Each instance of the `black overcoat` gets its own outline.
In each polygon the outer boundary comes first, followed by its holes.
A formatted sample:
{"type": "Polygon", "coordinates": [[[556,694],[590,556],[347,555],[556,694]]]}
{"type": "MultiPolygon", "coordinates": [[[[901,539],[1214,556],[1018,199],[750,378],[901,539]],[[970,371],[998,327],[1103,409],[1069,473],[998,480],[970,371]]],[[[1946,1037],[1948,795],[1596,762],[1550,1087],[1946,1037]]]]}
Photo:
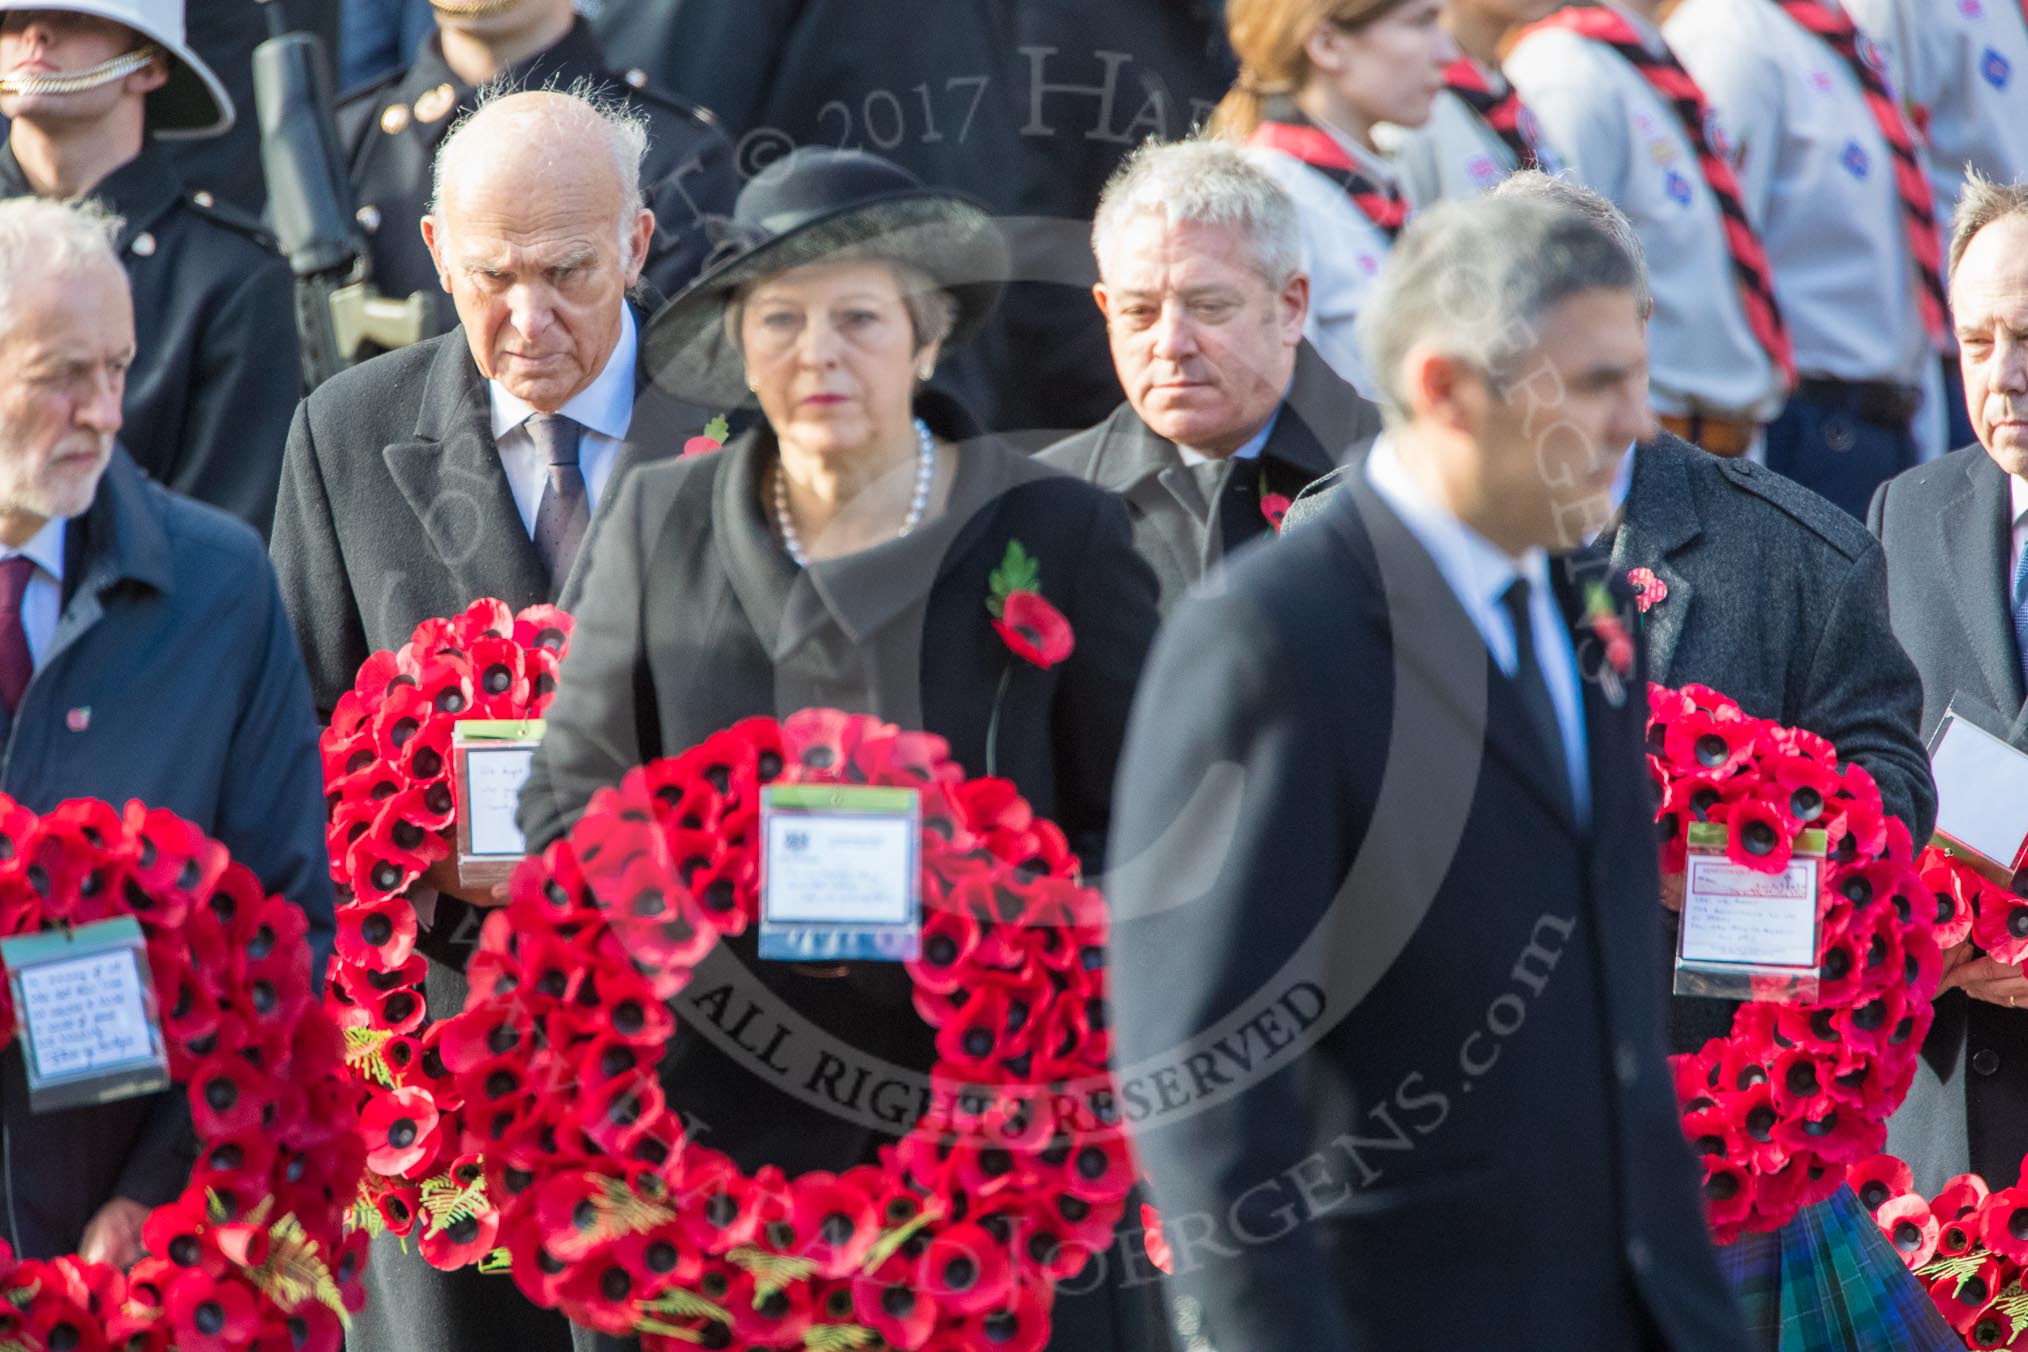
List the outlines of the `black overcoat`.
{"type": "MultiPolygon", "coordinates": [[[[321,717],[327,717],[370,652],[399,647],[423,619],[459,613],[475,599],[494,596],[517,608],[557,599],[517,510],[491,431],[490,398],[461,329],[343,371],[301,402],[291,428],[272,551],[321,717]]],[[[430,1352],[567,1346],[568,1331],[562,1318],[534,1308],[510,1285],[471,1270],[441,1274],[383,1239],[368,1269],[375,1299],[356,1321],[349,1344],[358,1352],[405,1347],[430,1352]]],[[[460,967],[477,938],[476,916],[461,903],[443,897],[421,946],[431,961],[424,987],[434,1018],[461,1010],[467,991],[460,967]]],[[[640,386],[633,421],[594,516],[594,525],[632,465],[672,453],[703,418],[654,394],[640,386]]]]}
{"type": "MultiPolygon", "coordinates": [[[[368,245],[375,287],[385,296],[425,295],[432,335],[444,333],[458,323],[450,296],[443,291],[419,226],[431,200],[433,160],[448,130],[474,105],[476,92],[445,65],[438,36],[432,32],[408,68],[347,95],[337,110],[339,137],[368,245]]],[[[614,70],[590,27],[581,18],[558,44],[507,69],[501,78],[517,89],[568,88],[586,80],[648,120],[650,141],[641,177],[642,192],[657,221],[643,277],[664,295],[675,295],[696,275],[713,244],[705,231],[708,218],[729,216],[740,184],[732,165],[731,146],[707,111],[658,91],[637,70],[614,70]]]]}
{"type": "MultiPolygon", "coordinates": [[[[1175,1250],[1178,1278],[1211,1345],[1266,1352],[1465,1347],[1733,1349],[1747,1345],[1711,1248],[1665,1056],[1664,998],[1646,961],[1662,944],[1638,656],[1615,706],[1604,692],[1597,639],[1576,633],[1594,809],[1588,827],[1573,820],[1566,788],[1536,749],[1517,686],[1501,673],[1434,561],[1360,476],[1312,524],[1236,562],[1167,620],[1135,708],[1116,803],[1113,855],[1115,1017],[1124,1107],[1175,1250]]],[[[1572,576],[1554,565],[1559,602],[1574,626],[1583,610],[1572,576]]]]}
{"type": "Polygon", "coordinates": [[[1335,374],[1305,341],[1299,348],[1292,382],[1258,462],[1231,462],[1217,480],[1215,504],[1207,501],[1200,479],[1181,460],[1175,444],[1157,435],[1125,401],[1105,420],[1038,453],[1040,460],[1122,496],[1132,519],[1135,547],[1156,571],[1165,613],[1223,557],[1271,532],[1261,508],[1262,488],[1290,499],[1350,457],[1361,454],[1381,429],[1379,410],[1335,374]]]}
{"type": "MultiPolygon", "coordinates": [[[[120,440],[147,473],[170,488],[226,510],[265,534],[270,524],[289,416],[302,391],[290,270],[258,223],[204,191],[187,188],[165,144],[152,141],[93,188],[90,195],[123,219],[114,245],[129,276],[134,314],[137,353],[127,376],[120,440]]],[[[11,149],[0,148],[0,196],[29,195],[32,191],[11,149]]]]}
{"type": "MultiPolygon", "coordinates": [[[[2008,476],[1977,443],[1891,479],[1874,494],[1867,521],[1886,549],[1891,624],[1922,676],[1922,734],[1927,741],[1955,698],[2009,725],[2014,744],[2028,749],[2023,723],[2028,712],[2009,602],[2011,511],[2008,476]]],[[[1890,1151],[1911,1162],[1918,1185],[1933,1190],[1952,1174],[1970,1169],[2012,1184],[2028,1151],[2028,1009],[2006,1009],[1953,990],[1940,996],[1914,1088],[1890,1126],[1890,1151]]]]}
{"type": "MultiPolygon", "coordinates": [[[[941,435],[961,443],[947,509],[908,536],[800,571],[773,537],[758,492],[776,451],[764,423],[719,452],[637,470],[597,529],[576,594],[576,629],[520,813],[531,850],[564,833],[593,793],[639,763],[680,752],[739,719],[823,705],[942,735],[969,775],[1002,775],[1094,866],[1103,853],[1115,764],[1134,687],[1156,623],[1154,579],[1131,548],[1124,512],[1113,499],[983,437],[951,402],[925,394],[917,409],[941,435]],[[1048,670],[1016,657],[995,632],[986,606],[990,575],[1016,539],[1040,565],[1040,590],[1072,623],[1075,651],[1048,670]]],[[[896,964],[857,964],[847,979],[808,975],[788,964],[756,962],[751,934],[723,944],[692,981],[662,1072],[698,1139],[750,1168],[773,1162],[792,1173],[865,1163],[903,1124],[883,1130],[806,1103],[688,1026],[723,981],[746,981],[865,1054],[924,1073],[935,1058],[930,1033],[910,1008],[911,982],[896,964]]],[[[1057,1347],[1140,1352],[1148,1335],[1128,1294],[1107,1286],[1092,1296],[1059,1302],[1057,1347]]]]}

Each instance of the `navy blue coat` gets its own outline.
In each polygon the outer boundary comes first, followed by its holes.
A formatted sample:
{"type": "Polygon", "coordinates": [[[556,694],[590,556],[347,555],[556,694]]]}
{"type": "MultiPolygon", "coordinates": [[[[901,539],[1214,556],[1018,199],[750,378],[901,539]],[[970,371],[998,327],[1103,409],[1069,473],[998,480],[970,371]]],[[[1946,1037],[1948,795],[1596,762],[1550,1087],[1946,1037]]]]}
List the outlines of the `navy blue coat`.
{"type": "MultiPolygon", "coordinates": [[[[76,797],[98,797],[118,806],[133,798],[177,812],[219,840],[272,891],[291,898],[308,912],[315,973],[321,973],[334,931],[317,726],[304,667],[262,543],[249,526],[149,482],[124,451],[115,451],[92,506],[67,531],[64,601],[58,626],[0,747],[0,790],[37,812],[76,797]]],[[[18,1043],[0,1061],[0,1231],[24,1257],[71,1252],[94,1211],[115,1195],[154,1205],[171,1200],[189,1180],[187,1108],[180,1092],[30,1117],[18,1043]]]]}

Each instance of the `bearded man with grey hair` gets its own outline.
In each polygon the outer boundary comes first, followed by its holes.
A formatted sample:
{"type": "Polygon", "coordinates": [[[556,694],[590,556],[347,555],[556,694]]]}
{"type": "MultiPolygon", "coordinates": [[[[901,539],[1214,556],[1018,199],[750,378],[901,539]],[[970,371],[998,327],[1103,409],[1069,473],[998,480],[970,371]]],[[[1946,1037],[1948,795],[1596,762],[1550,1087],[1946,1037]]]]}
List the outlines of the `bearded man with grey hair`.
{"type": "Polygon", "coordinates": [[[1589,595],[1603,586],[1630,626],[1631,594],[1592,561],[1549,557],[1576,544],[1632,441],[1648,434],[1640,270],[1612,238],[1585,219],[1541,203],[1489,198],[1434,206],[1402,234],[1359,321],[1388,426],[1321,521],[1234,562],[1165,622],[1135,704],[1115,802],[1110,883],[1117,1065],[1137,1149],[1160,1206],[1178,1283],[1211,1346],[1257,1352],[1345,1352],[1430,1346],[1730,1350],[1748,1345],[1715,1261],[1678,1115],[1652,969],[1608,955],[1659,952],[1661,923],[1644,752],[1644,661],[1638,640],[1609,642],[1589,595]],[[1508,1244],[1459,1243],[1475,1233],[1528,1237],[1525,1259],[1508,1244]]]}
{"type": "Polygon", "coordinates": [[[1245,544],[1274,534],[1293,496],[1378,433],[1378,410],[1335,374],[1302,337],[1310,297],[1295,206],[1284,190],[1236,148],[1218,141],[1194,140],[1141,145],[1103,191],[1092,238],[1101,281],[1093,288],[1126,399],[1105,421],[1045,450],[1042,460],[1124,497],[1133,518],[1135,546],[1158,575],[1164,612],[1223,557],[1245,544]]]}
{"type": "MultiPolygon", "coordinates": [[[[543,90],[492,98],[445,139],[435,170],[435,201],[422,226],[440,279],[463,323],[451,333],[371,360],[328,381],[298,407],[290,434],[273,539],[274,559],[309,669],[317,708],[326,717],[371,651],[400,646],[422,619],[455,614],[480,597],[497,597],[515,608],[562,599],[588,530],[630,466],[671,454],[705,421],[701,412],[653,395],[637,353],[642,315],[625,300],[648,255],[655,219],[639,197],[645,128],[623,108],[543,90]]],[[[561,1317],[530,1305],[511,1285],[469,1270],[437,1274],[385,1237],[377,1243],[367,1278],[374,1298],[347,1340],[354,1352],[566,1347],[570,1332],[561,1317]]],[[[467,993],[463,973],[488,899],[443,894],[419,904],[429,1009],[440,1019],[460,1011],[467,993]]]]}
{"type": "MultiPolygon", "coordinates": [[[[121,429],[124,381],[135,360],[135,326],[127,276],[113,247],[120,223],[101,209],[20,197],[0,204],[0,741],[0,792],[37,813],[74,798],[141,802],[178,813],[222,843],[272,891],[302,907],[308,919],[313,962],[299,974],[305,992],[314,990],[334,935],[317,727],[299,653],[258,534],[238,520],[152,483],[114,439],[121,429]]],[[[180,1090],[56,1112],[30,1112],[18,1039],[0,1059],[0,1235],[20,1257],[52,1258],[67,1252],[125,1268],[142,1255],[141,1227],[149,1211],[181,1193],[192,1165],[187,1101],[180,1090]]]]}

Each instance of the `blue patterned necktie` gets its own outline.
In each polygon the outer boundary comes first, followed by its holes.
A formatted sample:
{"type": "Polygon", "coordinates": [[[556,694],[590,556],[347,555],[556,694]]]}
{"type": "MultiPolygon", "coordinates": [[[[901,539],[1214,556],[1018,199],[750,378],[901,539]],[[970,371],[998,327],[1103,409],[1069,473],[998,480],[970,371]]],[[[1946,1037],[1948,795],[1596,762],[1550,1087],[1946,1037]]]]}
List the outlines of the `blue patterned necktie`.
{"type": "Polygon", "coordinates": [[[2028,690],[2028,548],[2024,548],[2014,570],[2012,581],[2011,599],[2013,631],[2017,641],[2017,657],[2023,672],[2024,690],[2028,690]]]}

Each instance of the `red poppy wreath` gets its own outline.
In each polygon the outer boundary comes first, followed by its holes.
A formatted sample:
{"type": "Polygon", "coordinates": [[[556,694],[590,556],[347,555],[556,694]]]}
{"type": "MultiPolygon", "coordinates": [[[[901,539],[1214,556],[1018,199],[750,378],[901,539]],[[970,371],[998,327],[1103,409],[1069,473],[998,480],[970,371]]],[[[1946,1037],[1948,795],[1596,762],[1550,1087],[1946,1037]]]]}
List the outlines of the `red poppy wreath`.
{"type": "Polygon", "coordinates": [[[1936,1307],[1970,1349],[2028,1349],[2028,1289],[2024,1289],[2024,1272],[2028,1272],[2028,1176],[1996,1191],[1978,1174],[1968,1173],[1950,1177],[1933,1199],[1914,1191],[1910,1166],[1893,1156],[1881,1155],[1852,1169],[1851,1181],[1858,1197],[1907,1266],[1921,1279],[1936,1307]]]}
{"type": "MultiPolygon", "coordinates": [[[[0,935],[16,936],[131,916],[141,925],[171,1078],[186,1090],[198,1147],[193,1176],[176,1201],[152,1211],[142,1229],[146,1255],[127,1272],[75,1257],[19,1261],[0,1243],[0,1348],[213,1352],[282,1347],[337,1352],[348,1315],[364,1301],[357,1279],[362,1250],[345,1236],[344,1219],[361,1167],[337,1030],[312,997],[305,917],[297,905],[265,893],[254,875],[188,820],[131,801],[123,813],[98,800],[71,800],[41,817],[0,795],[0,935]]],[[[11,995],[0,979],[0,1047],[18,1032],[11,995]]]]}
{"type": "Polygon", "coordinates": [[[1845,1181],[1848,1169],[1884,1147],[1886,1119],[1908,1094],[1940,974],[1937,899],[1916,870],[1907,827],[1886,813],[1872,777],[1858,764],[1841,765],[1832,746],[1820,736],[1747,715],[1735,701],[1695,684],[1679,690],[1650,687],[1649,766],[1661,800],[1657,815],[1665,874],[1682,874],[1691,823],[1724,823],[1728,859],[1749,869],[1780,872],[1804,829],[1825,831],[1828,844],[1819,890],[1819,991],[1811,1002],[1750,1001],[1737,1010],[1729,1037],[1711,1039],[1698,1053],[1672,1057],[1685,1132],[1702,1165],[1707,1215],[1719,1243],[1781,1227],[1803,1207],[1828,1198],[1845,1181]]]}
{"type": "Polygon", "coordinates": [[[438,1053],[442,1024],[430,1024],[422,984],[428,960],[416,950],[418,918],[409,893],[432,864],[450,857],[455,804],[451,749],[452,727],[461,720],[539,718],[553,697],[557,667],[568,644],[570,616],[553,606],[535,606],[518,613],[489,598],[453,618],[425,620],[399,650],[373,653],[335,709],[321,744],[329,808],[327,841],[338,891],[338,939],[326,997],[345,1032],[346,1062],[368,1154],[353,1223],[360,1230],[415,1238],[425,1260],[447,1270],[478,1262],[492,1252],[498,1223],[473,1156],[467,1155],[461,1102],[438,1053]]]}
{"type": "Polygon", "coordinates": [[[647,1348],[875,1348],[1034,1352],[1048,1340],[1054,1289],[1110,1242],[1133,1179],[1127,1148],[1111,1106],[1104,1013],[1106,913],[1054,825],[1035,816],[1006,780],[964,778],[942,739],[827,710],[805,710],[781,722],[752,718],[600,792],[570,834],[516,872],[509,907],[486,922],[466,1013],[445,1023],[441,1050],[479,1134],[513,1277],[531,1299],[603,1332],[641,1332],[647,1348]],[[757,923],[758,791],[767,783],[891,785],[917,789],[921,803],[922,956],[908,964],[917,1012],[936,1032],[928,1111],[872,1165],[790,1178],[771,1165],[746,1175],[726,1156],[689,1140],[656,1072],[675,1019],[668,1005],[720,939],[757,923]]]}

